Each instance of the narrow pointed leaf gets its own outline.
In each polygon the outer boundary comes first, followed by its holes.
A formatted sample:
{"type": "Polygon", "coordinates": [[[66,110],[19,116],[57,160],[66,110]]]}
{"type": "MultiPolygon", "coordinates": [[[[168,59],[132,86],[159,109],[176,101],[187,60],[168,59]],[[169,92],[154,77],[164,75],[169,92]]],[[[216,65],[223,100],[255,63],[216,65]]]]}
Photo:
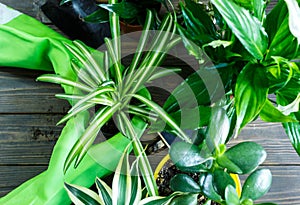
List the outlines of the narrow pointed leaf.
{"type": "Polygon", "coordinates": [[[87,205],[85,204],[94,205],[100,205],[100,200],[98,195],[94,192],[84,187],[76,186],[78,185],[73,185],[65,183],[65,187],[72,201],[77,205],[87,205]]]}
{"type": "Polygon", "coordinates": [[[96,185],[98,190],[99,196],[100,197],[103,204],[108,205],[112,205],[112,191],[110,187],[103,181],[99,178],[96,178],[96,185]]]}
{"type": "Polygon", "coordinates": [[[85,85],[78,82],[75,82],[69,79],[67,79],[63,77],[53,74],[46,74],[39,76],[37,79],[37,81],[49,82],[57,84],[65,85],[80,89],[81,90],[88,92],[91,92],[93,89],[85,85]]]}

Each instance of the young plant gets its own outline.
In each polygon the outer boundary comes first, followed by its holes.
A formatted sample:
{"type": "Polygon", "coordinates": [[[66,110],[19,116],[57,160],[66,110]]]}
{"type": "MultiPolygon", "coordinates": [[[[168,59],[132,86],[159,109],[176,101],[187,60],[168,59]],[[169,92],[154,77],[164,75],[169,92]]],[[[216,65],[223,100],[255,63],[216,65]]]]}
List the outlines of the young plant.
{"type": "Polygon", "coordinates": [[[259,165],[266,159],[266,153],[262,147],[254,142],[242,142],[226,150],[225,142],[228,136],[230,127],[228,118],[226,112],[222,107],[212,109],[212,117],[210,125],[206,129],[205,135],[201,136],[201,144],[192,144],[185,142],[176,142],[171,146],[170,153],[171,160],[173,161],[178,169],[184,172],[176,175],[170,180],[170,186],[173,191],[177,191],[196,194],[197,193],[202,194],[210,200],[226,205],[240,205],[253,204],[253,201],[264,195],[270,189],[272,178],[271,172],[267,169],[260,169],[256,170],[259,165]],[[250,174],[243,186],[242,191],[233,179],[232,174],[250,174]],[[196,182],[188,173],[199,173],[199,181],[196,182]]]}
{"type": "MultiPolygon", "coordinates": [[[[73,95],[60,94],[56,96],[68,100],[74,104],[66,116],[59,123],[59,124],[67,121],[80,113],[98,104],[99,108],[89,123],[84,132],[69,154],[65,163],[65,172],[70,167],[75,160],[74,166],[77,167],[89,149],[103,125],[114,117],[117,126],[122,134],[131,140],[135,154],[139,157],[139,167],[141,171],[148,191],[151,196],[157,195],[157,190],[155,182],[149,162],[139,139],[140,133],[134,129],[134,121],[129,119],[129,114],[148,122],[154,118],[159,117],[167,123],[182,140],[191,142],[190,138],[183,132],[175,122],[162,108],[152,101],[149,93],[144,86],[149,81],[173,72],[172,69],[168,71],[157,69],[168,51],[181,40],[173,35],[175,30],[173,22],[173,16],[169,13],[161,24],[160,28],[151,41],[149,29],[153,19],[153,15],[149,10],[142,35],[131,64],[125,68],[121,63],[121,47],[119,23],[119,16],[115,13],[110,13],[110,20],[112,39],[105,39],[107,51],[102,59],[98,59],[80,42],[74,41],[75,48],[68,45],[65,45],[75,58],[73,64],[74,71],[78,77],[78,81],[74,81],[56,74],[48,74],[40,76],[37,80],[48,82],[74,87],[76,90],[73,95]],[[144,52],[148,41],[150,41],[150,48],[145,54],[144,52]],[[134,98],[137,102],[131,103],[134,98]]],[[[117,3],[112,0],[112,4],[117,3]]]]}
{"type": "MultiPolygon", "coordinates": [[[[181,36],[186,48],[201,64],[199,70],[187,78],[183,84],[176,88],[164,106],[165,110],[173,116],[179,116],[181,112],[180,107],[176,99],[187,99],[183,103],[189,104],[189,99],[184,98],[184,90],[187,86],[193,89],[196,96],[201,117],[205,120],[211,106],[221,99],[227,98],[226,103],[232,110],[230,118],[232,128],[236,128],[232,136],[237,136],[241,129],[259,116],[263,120],[269,122],[278,122],[282,123],[291,142],[298,154],[300,153],[299,113],[300,74],[298,60],[300,56],[299,43],[299,24],[294,22],[300,21],[298,14],[300,10],[296,0],[280,0],[270,12],[266,15],[266,1],[251,1],[247,2],[228,0],[229,1],[212,0],[205,4],[200,4],[190,0],[186,0],[179,5],[181,14],[177,24],[178,31],[181,36]],[[217,72],[222,84],[215,82],[216,78],[204,79],[198,76],[200,71],[217,72]],[[206,81],[210,81],[211,90],[216,92],[209,92],[206,81]],[[226,92],[217,92],[221,88],[226,92]]],[[[210,120],[202,121],[199,126],[207,125],[210,120]]],[[[181,121],[180,117],[177,117],[177,122],[181,121]]]]}

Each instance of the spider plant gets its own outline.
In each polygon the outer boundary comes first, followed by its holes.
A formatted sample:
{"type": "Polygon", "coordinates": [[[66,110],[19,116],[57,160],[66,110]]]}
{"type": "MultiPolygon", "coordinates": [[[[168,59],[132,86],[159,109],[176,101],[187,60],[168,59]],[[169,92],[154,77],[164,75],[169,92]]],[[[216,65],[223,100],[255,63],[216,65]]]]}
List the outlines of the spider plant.
{"type": "MultiPolygon", "coordinates": [[[[68,113],[58,124],[64,123],[81,112],[98,105],[99,108],[89,122],[84,132],[70,152],[65,162],[64,170],[67,171],[72,164],[77,167],[94,141],[97,135],[105,123],[114,118],[117,126],[121,133],[132,141],[132,144],[135,155],[140,157],[138,163],[148,191],[151,197],[157,195],[157,190],[155,182],[149,162],[138,137],[140,133],[134,129],[134,121],[130,120],[130,114],[147,122],[158,116],[167,123],[181,139],[187,142],[191,142],[190,138],[185,134],[175,122],[162,108],[152,101],[148,91],[144,86],[149,81],[173,72],[172,68],[168,71],[157,69],[167,52],[181,40],[174,35],[175,28],[172,14],[168,14],[162,22],[159,30],[151,40],[149,29],[153,21],[153,14],[148,10],[144,29],[132,61],[130,65],[126,67],[121,64],[121,46],[119,22],[119,16],[115,13],[110,13],[110,20],[112,39],[105,39],[107,50],[104,55],[103,59],[96,59],[86,46],[78,41],[73,41],[75,48],[65,44],[69,51],[74,55],[73,68],[78,77],[78,81],[73,81],[65,77],[54,74],[47,74],[37,77],[39,81],[51,82],[76,88],[74,94],[70,95],[66,94],[59,94],[56,96],[73,102],[73,106],[68,113]],[[150,49],[144,53],[148,41],[150,41],[150,49]],[[137,102],[131,103],[134,98],[137,102]]],[[[111,5],[117,1],[110,1],[111,5]]]]}

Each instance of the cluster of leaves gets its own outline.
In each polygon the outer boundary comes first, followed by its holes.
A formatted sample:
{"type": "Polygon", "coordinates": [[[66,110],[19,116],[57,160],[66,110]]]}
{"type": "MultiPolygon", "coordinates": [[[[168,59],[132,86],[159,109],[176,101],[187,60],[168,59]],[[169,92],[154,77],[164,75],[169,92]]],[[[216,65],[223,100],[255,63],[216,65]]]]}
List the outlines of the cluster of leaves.
{"type": "Polygon", "coordinates": [[[184,203],[191,204],[195,204],[197,201],[197,194],[180,192],[176,192],[171,195],[167,197],[163,197],[157,196],[147,197],[143,191],[140,178],[138,166],[138,160],[134,161],[131,167],[129,161],[129,153],[127,149],[120,159],[119,163],[115,171],[112,183],[112,189],[101,179],[97,178],[95,183],[98,191],[98,194],[91,190],[77,185],[69,184],[65,183],[65,187],[72,201],[76,205],[88,204],[99,205],[144,205],[167,204],[180,205],[184,203]]]}
{"type": "MultiPolygon", "coordinates": [[[[180,111],[180,107],[176,99],[183,99],[183,91],[186,86],[192,88],[197,99],[199,113],[205,121],[201,121],[200,126],[207,125],[209,121],[205,116],[209,111],[211,105],[225,97],[228,105],[232,108],[231,126],[236,128],[236,136],[244,126],[258,117],[268,122],[282,122],[285,129],[296,151],[300,154],[299,113],[300,73],[297,60],[300,56],[299,43],[300,29],[295,19],[299,19],[300,10],[296,0],[280,0],[276,6],[266,15],[266,4],[265,0],[241,1],[237,0],[231,1],[211,0],[204,6],[191,0],[186,0],[180,5],[181,21],[177,24],[177,28],[188,51],[192,55],[202,64],[197,72],[188,77],[184,83],[175,89],[173,96],[169,98],[164,107],[171,115],[177,116],[180,111]],[[213,78],[207,79],[217,92],[222,86],[225,90],[225,94],[218,92],[212,96],[207,89],[207,84],[199,73],[200,71],[218,72],[222,85],[215,83],[213,78]],[[211,60],[214,66],[206,65],[207,57],[211,60]],[[276,96],[276,102],[271,99],[276,96]]],[[[188,100],[184,103],[189,104],[188,100]]]]}
{"type": "Polygon", "coordinates": [[[199,142],[192,144],[184,142],[177,142],[172,144],[170,151],[170,157],[178,169],[184,172],[176,175],[170,180],[170,186],[173,191],[178,191],[186,193],[200,194],[205,196],[210,200],[223,204],[232,205],[230,204],[238,205],[253,204],[253,201],[264,195],[270,188],[272,180],[271,172],[267,169],[256,169],[266,158],[266,152],[261,146],[253,142],[242,142],[226,150],[225,142],[229,133],[229,119],[224,109],[220,107],[213,109],[211,123],[202,134],[197,137],[201,138],[195,141],[199,142]],[[250,174],[246,180],[241,191],[233,179],[232,174],[250,174]],[[186,173],[199,173],[199,181],[197,182],[186,173]]]}
{"type": "MultiPolygon", "coordinates": [[[[121,2],[111,3],[102,3],[98,4],[99,8],[96,11],[84,18],[85,21],[95,23],[99,23],[108,22],[109,20],[109,13],[112,12],[118,14],[126,23],[144,25],[145,20],[146,18],[145,14],[147,13],[147,10],[150,10],[156,14],[159,10],[162,4],[166,6],[166,2],[163,0],[153,0],[155,1],[149,0],[122,0],[121,2]]],[[[65,4],[69,2],[72,2],[72,0],[62,0],[60,4],[61,5],[65,4]]],[[[160,22],[159,18],[155,18],[157,19],[159,23],[160,22]]]]}

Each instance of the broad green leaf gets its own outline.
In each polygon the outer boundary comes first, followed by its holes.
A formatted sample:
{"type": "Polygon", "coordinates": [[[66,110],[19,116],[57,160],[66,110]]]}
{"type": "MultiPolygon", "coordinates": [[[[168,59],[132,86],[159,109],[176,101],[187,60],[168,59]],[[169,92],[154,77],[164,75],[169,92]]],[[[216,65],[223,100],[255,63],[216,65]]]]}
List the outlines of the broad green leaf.
{"type": "Polygon", "coordinates": [[[104,181],[97,177],[96,180],[96,184],[98,191],[100,199],[101,197],[101,202],[106,205],[112,205],[112,191],[111,189],[104,181]]]}
{"type": "Polygon", "coordinates": [[[170,205],[185,205],[183,204],[190,205],[197,205],[198,203],[198,194],[187,194],[185,195],[179,196],[175,198],[171,201],[170,205]]]}
{"type": "Polygon", "coordinates": [[[117,14],[119,16],[124,19],[128,19],[135,18],[139,13],[141,8],[139,8],[138,4],[136,4],[122,0],[124,1],[119,2],[121,3],[107,4],[99,4],[100,7],[105,9],[109,11],[109,12],[113,12],[117,14]]]}
{"type": "Polygon", "coordinates": [[[174,191],[186,192],[193,193],[199,193],[201,190],[199,184],[196,183],[193,178],[189,176],[186,174],[176,174],[170,181],[170,188],[174,191]]]}
{"type": "Polygon", "coordinates": [[[249,199],[256,200],[263,196],[264,195],[268,192],[271,186],[272,180],[272,175],[269,169],[259,169],[252,173],[246,180],[244,184],[242,189],[241,200],[245,199],[249,199]]]}
{"type": "Polygon", "coordinates": [[[108,21],[109,19],[109,12],[106,10],[101,8],[97,10],[84,18],[84,21],[92,23],[104,23],[108,21]]]}
{"type": "Polygon", "coordinates": [[[217,158],[217,163],[221,166],[225,168],[227,168],[228,172],[230,172],[240,174],[244,174],[249,173],[256,169],[266,158],[267,154],[263,148],[263,147],[258,144],[254,142],[243,142],[234,146],[229,149],[222,155],[217,158]]]}
{"type": "Polygon", "coordinates": [[[201,169],[205,168],[204,163],[212,159],[211,157],[201,155],[203,154],[200,148],[195,145],[189,143],[183,142],[175,142],[177,143],[173,143],[169,151],[170,157],[173,162],[181,170],[195,167],[195,169],[198,169],[198,173],[201,169]]]}
{"type": "Polygon", "coordinates": [[[268,100],[267,100],[259,115],[261,119],[267,122],[297,122],[297,121],[294,117],[285,115],[277,108],[268,100]]]}
{"type": "Polygon", "coordinates": [[[233,187],[233,186],[229,184],[226,188],[225,191],[225,197],[226,205],[239,205],[240,202],[239,197],[236,191],[235,187],[233,187]]]}
{"type": "Polygon", "coordinates": [[[300,28],[299,24],[300,18],[300,9],[297,1],[295,0],[285,0],[286,3],[288,8],[289,14],[289,27],[290,31],[298,40],[299,43],[300,41],[300,28]]]}
{"type": "Polygon", "coordinates": [[[203,194],[210,199],[214,201],[219,202],[223,199],[222,198],[217,192],[214,187],[213,182],[213,175],[210,173],[202,173],[200,177],[200,186],[203,194]]]}
{"type": "Polygon", "coordinates": [[[256,64],[248,63],[243,69],[238,77],[235,89],[235,103],[237,118],[237,124],[236,122],[237,132],[248,123],[255,119],[255,117],[259,114],[265,103],[267,99],[268,87],[268,83],[265,72],[265,68],[260,65],[256,64]]]}
{"type": "Polygon", "coordinates": [[[232,31],[243,45],[246,49],[254,58],[259,60],[263,59],[265,53],[267,49],[268,43],[268,37],[266,33],[259,20],[255,17],[251,15],[249,11],[237,5],[230,0],[226,1],[218,0],[212,0],[212,2],[216,7],[221,14],[232,31]]]}
{"type": "Polygon", "coordinates": [[[230,122],[225,110],[221,107],[217,107],[212,109],[212,114],[208,128],[206,141],[209,148],[212,152],[216,149],[218,149],[219,145],[224,144],[225,144],[227,138],[229,133],[230,127],[230,122]]]}
{"type": "Polygon", "coordinates": [[[94,192],[84,187],[79,186],[75,185],[70,185],[72,184],[65,183],[65,187],[67,191],[69,196],[74,204],[77,205],[87,205],[85,204],[94,205],[100,205],[100,199],[98,195],[94,192]]]}
{"type": "MultiPolygon", "coordinates": [[[[225,191],[227,186],[228,187],[230,185],[235,188],[235,183],[231,176],[226,172],[224,170],[216,169],[213,173],[213,184],[218,194],[224,198],[226,193],[225,191]]],[[[235,191],[237,194],[236,190],[235,191]]]]}

